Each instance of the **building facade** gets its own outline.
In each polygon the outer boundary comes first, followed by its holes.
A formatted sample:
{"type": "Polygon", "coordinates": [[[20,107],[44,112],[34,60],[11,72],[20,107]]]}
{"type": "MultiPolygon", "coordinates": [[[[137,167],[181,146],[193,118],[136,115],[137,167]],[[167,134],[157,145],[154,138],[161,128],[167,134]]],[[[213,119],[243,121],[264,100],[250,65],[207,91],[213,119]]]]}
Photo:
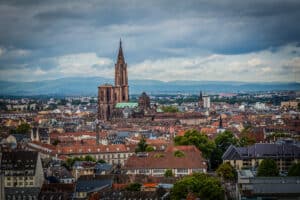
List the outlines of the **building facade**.
{"type": "Polygon", "coordinates": [[[223,162],[228,162],[234,167],[238,170],[244,169],[257,170],[258,167],[262,160],[269,158],[275,160],[280,171],[281,172],[287,172],[291,165],[295,163],[299,162],[300,156],[300,147],[295,144],[284,143],[279,144],[273,143],[257,143],[253,145],[246,147],[237,147],[232,145],[228,147],[228,148],[222,156],[223,162]]]}
{"type": "Polygon", "coordinates": [[[131,156],[125,163],[124,169],[126,170],[126,174],[134,175],[141,174],[160,177],[165,175],[167,170],[171,170],[173,175],[173,176],[177,177],[189,175],[196,172],[207,173],[207,164],[200,151],[196,147],[191,145],[192,146],[183,146],[169,147],[163,152],[145,152],[136,154],[131,156]],[[178,156],[179,152],[182,155],[178,156]]]}
{"type": "Polygon", "coordinates": [[[17,151],[15,152],[7,152],[3,153],[1,164],[1,170],[4,175],[4,181],[5,199],[37,199],[39,192],[44,180],[44,177],[41,160],[38,152],[28,151],[17,151]]]}
{"type": "Polygon", "coordinates": [[[113,111],[116,104],[122,102],[128,102],[129,100],[129,88],[128,81],[127,68],[127,64],[125,61],[123,53],[121,39],[120,42],[119,50],[118,54],[117,61],[115,65],[115,85],[107,84],[102,85],[98,87],[98,116],[99,120],[110,120],[112,116],[113,111]]]}

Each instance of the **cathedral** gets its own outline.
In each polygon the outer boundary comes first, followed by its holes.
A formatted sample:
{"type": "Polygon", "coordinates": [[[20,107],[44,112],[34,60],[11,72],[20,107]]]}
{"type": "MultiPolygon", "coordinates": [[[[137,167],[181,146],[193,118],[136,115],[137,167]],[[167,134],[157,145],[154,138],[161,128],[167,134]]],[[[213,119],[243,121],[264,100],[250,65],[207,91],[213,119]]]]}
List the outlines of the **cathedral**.
{"type": "Polygon", "coordinates": [[[129,90],[128,81],[127,68],[127,64],[125,61],[122,48],[122,43],[120,39],[120,41],[118,55],[116,64],[115,65],[115,84],[113,85],[109,84],[105,84],[98,87],[98,116],[99,120],[110,120],[112,116],[114,108],[117,103],[126,102],[130,101],[129,100],[129,90]]]}

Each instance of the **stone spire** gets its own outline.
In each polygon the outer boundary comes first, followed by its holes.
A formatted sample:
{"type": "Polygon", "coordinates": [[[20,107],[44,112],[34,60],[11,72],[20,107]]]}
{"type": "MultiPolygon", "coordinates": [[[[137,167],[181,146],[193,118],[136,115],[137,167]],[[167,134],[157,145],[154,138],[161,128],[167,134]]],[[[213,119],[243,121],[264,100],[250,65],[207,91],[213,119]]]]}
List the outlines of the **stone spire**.
{"type": "Polygon", "coordinates": [[[219,124],[219,128],[222,129],[223,128],[223,124],[221,115],[220,113],[219,124]]]}
{"type": "Polygon", "coordinates": [[[123,52],[122,47],[122,42],[120,37],[119,49],[118,56],[118,62],[121,61],[123,61],[125,63],[123,52]]]}

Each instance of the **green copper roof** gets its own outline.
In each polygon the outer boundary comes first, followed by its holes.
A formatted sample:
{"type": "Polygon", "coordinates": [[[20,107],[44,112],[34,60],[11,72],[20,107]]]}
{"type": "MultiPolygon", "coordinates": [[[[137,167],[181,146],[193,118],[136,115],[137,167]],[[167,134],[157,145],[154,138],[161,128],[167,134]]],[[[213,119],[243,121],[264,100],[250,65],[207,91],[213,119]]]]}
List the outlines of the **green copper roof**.
{"type": "Polygon", "coordinates": [[[160,108],[158,108],[157,107],[156,112],[162,112],[164,111],[160,108]]]}
{"type": "Polygon", "coordinates": [[[130,108],[134,108],[138,107],[138,103],[127,102],[123,102],[121,103],[117,103],[115,107],[118,108],[126,108],[126,107],[130,108]]]}

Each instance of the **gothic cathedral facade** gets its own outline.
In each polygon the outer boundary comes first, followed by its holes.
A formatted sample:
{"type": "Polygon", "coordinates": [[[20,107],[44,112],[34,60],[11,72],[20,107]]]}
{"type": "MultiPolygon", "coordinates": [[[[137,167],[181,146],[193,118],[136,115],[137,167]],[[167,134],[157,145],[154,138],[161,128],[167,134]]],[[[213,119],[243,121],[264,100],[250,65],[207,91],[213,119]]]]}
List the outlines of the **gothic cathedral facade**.
{"type": "Polygon", "coordinates": [[[125,61],[122,48],[122,43],[120,39],[119,50],[117,59],[117,63],[115,65],[115,84],[114,86],[110,84],[105,84],[98,87],[98,119],[101,120],[110,120],[112,116],[113,111],[116,104],[122,102],[128,102],[129,100],[129,88],[128,81],[127,68],[127,64],[125,61]]]}

